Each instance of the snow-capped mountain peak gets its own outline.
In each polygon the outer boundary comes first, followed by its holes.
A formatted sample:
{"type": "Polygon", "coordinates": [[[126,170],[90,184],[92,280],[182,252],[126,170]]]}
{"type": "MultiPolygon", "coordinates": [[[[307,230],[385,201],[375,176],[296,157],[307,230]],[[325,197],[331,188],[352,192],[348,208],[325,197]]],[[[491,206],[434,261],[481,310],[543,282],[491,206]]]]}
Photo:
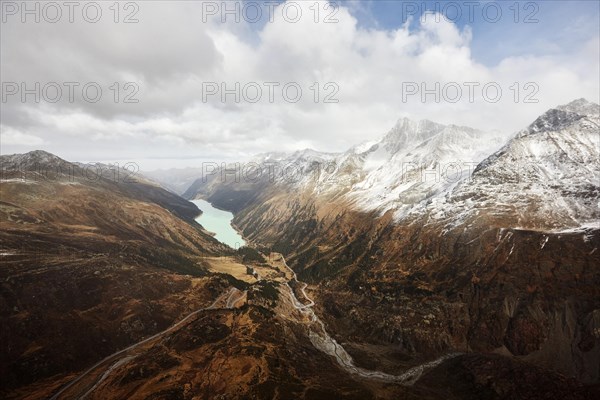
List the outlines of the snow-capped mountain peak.
{"type": "Polygon", "coordinates": [[[383,146],[388,153],[393,154],[416,143],[424,141],[434,136],[443,130],[446,126],[427,120],[414,121],[407,118],[401,118],[396,124],[380,142],[380,145],[383,146]]]}
{"type": "Polygon", "coordinates": [[[529,127],[518,134],[520,136],[524,136],[541,132],[552,131],[557,131],[576,122],[581,119],[586,117],[597,118],[600,113],[600,107],[596,104],[588,101],[582,98],[569,103],[565,105],[558,106],[547,111],[535,120],[529,127]]]}
{"type": "Polygon", "coordinates": [[[558,106],[557,109],[570,112],[576,113],[581,115],[592,116],[598,116],[600,113],[600,105],[589,101],[583,98],[580,98],[569,103],[565,105],[558,106]]]}
{"type": "Polygon", "coordinates": [[[451,208],[446,209],[445,214],[461,214],[461,199],[478,198],[478,209],[495,209],[494,214],[515,217],[514,225],[534,229],[555,229],[582,226],[591,222],[597,223],[600,216],[598,205],[600,193],[600,116],[592,111],[599,106],[581,99],[567,105],[551,109],[539,117],[527,128],[515,135],[504,147],[481,162],[474,171],[472,180],[451,194],[456,201],[451,208]],[[499,213],[499,208],[505,212],[499,213]]]}
{"type": "Polygon", "coordinates": [[[6,155],[2,156],[0,166],[4,169],[10,169],[8,168],[23,170],[39,169],[40,166],[57,168],[62,166],[67,167],[70,163],[51,153],[41,150],[35,150],[27,153],[21,154],[6,155]]]}

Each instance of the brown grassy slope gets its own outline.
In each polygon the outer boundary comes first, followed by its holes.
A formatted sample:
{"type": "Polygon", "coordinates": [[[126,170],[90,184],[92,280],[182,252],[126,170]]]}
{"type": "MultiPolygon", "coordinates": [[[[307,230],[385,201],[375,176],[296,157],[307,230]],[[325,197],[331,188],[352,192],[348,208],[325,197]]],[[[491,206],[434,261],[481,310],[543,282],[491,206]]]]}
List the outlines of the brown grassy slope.
{"type": "Polygon", "coordinates": [[[8,390],[56,375],[77,371],[110,353],[165,327],[192,310],[205,304],[228,283],[218,278],[208,277],[202,262],[202,256],[226,254],[230,252],[193,221],[197,208],[177,196],[144,182],[124,182],[95,177],[91,179],[73,165],[45,153],[38,158],[47,164],[30,163],[36,156],[15,163],[10,157],[1,157],[2,176],[0,184],[0,358],[1,390],[8,390]]]}

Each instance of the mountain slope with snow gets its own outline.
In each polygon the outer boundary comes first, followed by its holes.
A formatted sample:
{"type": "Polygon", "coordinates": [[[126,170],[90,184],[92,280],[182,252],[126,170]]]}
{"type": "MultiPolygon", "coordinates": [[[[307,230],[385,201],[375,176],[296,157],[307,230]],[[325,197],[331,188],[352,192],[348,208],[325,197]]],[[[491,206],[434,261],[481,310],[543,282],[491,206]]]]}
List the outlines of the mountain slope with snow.
{"type": "MultiPolygon", "coordinates": [[[[416,122],[403,117],[381,140],[356,146],[345,152],[336,154],[305,150],[289,154],[269,154],[258,156],[254,161],[266,171],[272,185],[286,187],[292,191],[336,200],[359,211],[383,213],[393,211],[396,221],[428,213],[433,218],[449,218],[452,214],[458,222],[468,215],[486,209],[509,220],[516,226],[547,229],[570,228],[596,221],[600,218],[597,202],[600,178],[598,106],[582,99],[549,110],[504,144],[502,136],[494,132],[486,132],[467,127],[440,124],[426,120],[416,122]]],[[[217,185],[234,184],[225,180],[217,185]]]]}
{"type": "Polygon", "coordinates": [[[458,183],[468,179],[475,166],[488,154],[500,146],[499,138],[495,138],[493,134],[466,127],[451,125],[446,126],[428,121],[415,122],[404,119],[387,135],[365,155],[364,169],[366,174],[363,180],[354,185],[348,197],[358,208],[366,211],[377,210],[384,212],[390,209],[395,210],[398,218],[414,207],[425,204],[433,198],[444,194],[458,183]]]}
{"type": "Polygon", "coordinates": [[[597,105],[580,100],[549,110],[537,119],[527,128],[519,132],[503,147],[480,163],[474,171],[472,178],[460,185],[448,196],[438,203],[430,205],[426,211],[440,218],[452,216],[456,221],[464,220],[465,214],[485,212],[496,217],[505,226],[527,229],[555,230],[590,225],[598,227],[600,213],[598,201],[600,197],[600,119],[597,105]]]}

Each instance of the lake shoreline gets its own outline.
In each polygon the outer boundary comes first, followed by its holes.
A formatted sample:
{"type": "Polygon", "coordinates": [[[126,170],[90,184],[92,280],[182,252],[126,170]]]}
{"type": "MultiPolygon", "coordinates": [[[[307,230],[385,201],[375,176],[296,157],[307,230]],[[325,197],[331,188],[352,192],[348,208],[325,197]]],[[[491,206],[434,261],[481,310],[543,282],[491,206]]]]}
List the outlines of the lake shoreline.
{"type": "Polygon", "coordinates": [[[229,211],[220,209],[214,206],[205,199],[194,199],[189,201],[198,207],[201,212],[199,216],[195,218],[196,222],[203,226],[205,230],[212,234],[214,238],[234,249],[245,246],[247,242],[244,238],[242,233],[233,223],[234,214],[229,211]]]}

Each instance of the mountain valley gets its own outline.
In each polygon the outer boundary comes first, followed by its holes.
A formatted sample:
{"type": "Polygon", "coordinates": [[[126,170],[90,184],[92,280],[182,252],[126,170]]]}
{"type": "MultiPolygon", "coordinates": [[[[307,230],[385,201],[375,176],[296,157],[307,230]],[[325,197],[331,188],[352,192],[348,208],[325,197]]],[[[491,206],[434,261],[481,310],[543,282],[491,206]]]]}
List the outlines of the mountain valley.
{"type": "Polygon", "coordinates": [[[1,396],[12,399],[122,398],[163,399],[592,399],[600,393],[600,213],[600,115],[598,106],[582,99],[549,110],[504,143],[494,132],[403,118],[380,141],[365,143],[338,154],[305,150],[290,154],[266,153],[246,164],[268,172],[234,180],[229,166],[199,177],[186,189],[190,171],[137,175],[105,165],[72,163],[44,151],[1,157],[0,239],[1,396]],[[248,244],[234,249],[220,242],[195,219],[202,213],[190,200],[203,199],[234,214],[233,224],[248,244]]]}

